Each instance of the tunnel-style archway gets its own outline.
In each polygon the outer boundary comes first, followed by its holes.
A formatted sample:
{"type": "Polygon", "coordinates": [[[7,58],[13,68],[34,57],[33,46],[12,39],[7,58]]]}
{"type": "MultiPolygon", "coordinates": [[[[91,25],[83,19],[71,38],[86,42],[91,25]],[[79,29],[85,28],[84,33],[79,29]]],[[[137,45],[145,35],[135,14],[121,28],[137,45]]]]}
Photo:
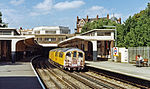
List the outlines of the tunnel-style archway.
{"type": "Polygon", "coordinates": [[[42,46],[38,45],[36,41],[35,42],[34,38],[30,38],[30,39],[21,40],[16,43],[16,58],[15,56],[16,59],[14,60],[19,61],[25,61],[26,59],[24,58],[28,57],[39,54],[41,52],[42,48],[42,46]]]}

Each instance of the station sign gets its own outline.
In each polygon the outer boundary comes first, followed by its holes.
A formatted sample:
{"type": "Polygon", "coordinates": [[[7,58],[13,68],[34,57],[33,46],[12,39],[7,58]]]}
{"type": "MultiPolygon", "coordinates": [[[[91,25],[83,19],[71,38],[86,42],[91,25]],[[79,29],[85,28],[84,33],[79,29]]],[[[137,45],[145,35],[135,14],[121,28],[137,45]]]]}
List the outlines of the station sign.
{"type": "Polygon", "coordinates": [[[113,56],[119,56],[118,53],[119,52],[118,47],[113,47],[113,56]]]}

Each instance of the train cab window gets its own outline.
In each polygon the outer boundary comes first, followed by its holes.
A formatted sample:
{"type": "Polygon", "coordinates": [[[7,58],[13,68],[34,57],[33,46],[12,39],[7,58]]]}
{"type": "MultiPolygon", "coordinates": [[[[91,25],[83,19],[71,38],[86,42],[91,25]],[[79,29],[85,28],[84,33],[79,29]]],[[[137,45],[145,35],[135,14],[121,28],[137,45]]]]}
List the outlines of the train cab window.
{"type": "Polygon", "coordinates": [[[77,53],[75,50],[73,53],[73,57],[76,57],[77,53]]]}
{"type": "Polygon", "coordinates": [[[78,57],[81,58],[83,57],[83,53],[79,52],[79,53],[78,57]]]}
{"type": "Polygon", "coordinates": [[[68,52],[66,55],[66,56],[71,57],[71,52],[68,52]]]}

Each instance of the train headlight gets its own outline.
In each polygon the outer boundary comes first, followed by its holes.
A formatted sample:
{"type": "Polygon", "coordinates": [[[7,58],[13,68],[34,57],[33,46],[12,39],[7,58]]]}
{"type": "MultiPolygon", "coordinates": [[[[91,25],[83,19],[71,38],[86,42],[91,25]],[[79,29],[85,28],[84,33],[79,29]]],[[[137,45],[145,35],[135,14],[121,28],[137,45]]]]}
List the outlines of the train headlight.
{"type": "Polygon", "coordinates": [[[81,60],[80,65],[83,66],[83,60],[81,60]]]}
{"type": "Polygon", "coordinates": [[[65,60],[65,65],[66,65],[70,64],[67,62],[70,60],[65,60]]]}

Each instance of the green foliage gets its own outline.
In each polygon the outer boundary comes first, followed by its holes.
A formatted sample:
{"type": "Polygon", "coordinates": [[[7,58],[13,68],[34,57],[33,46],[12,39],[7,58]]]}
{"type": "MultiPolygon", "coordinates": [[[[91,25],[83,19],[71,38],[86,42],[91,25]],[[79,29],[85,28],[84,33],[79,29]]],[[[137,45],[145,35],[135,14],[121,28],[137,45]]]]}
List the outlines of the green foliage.
{"type": "Polygon", "coordinates": [[[4,23],[2,20],[2,13],[0,11],[0,27],[4,28],[9,26],[7,25],[9,24],[4,23]]]}
{"type": "MultiPolygon", "coordinates": [[[[111,20],[105,19],[101,19],[96,21],[91,22],[87,22],[83,27],[81,33],[94,29],[100,29],[107,28],[102,26],[104,25],[115,26],[116,24],[116,22],[112,22],[111,20]]],[[[109,26],[109,28],[110,28],[110,27],[109,26]]]]}
{"type": "Polygon", "coordinates": [[[118,45],[116,46],[125,47],[131,47],[146,46],[150,46],[150,3],[148,3],[148,5],[146,9],[141,11],[133,16],[131,17],[130,15],[129,18],[124,22],[125,23],[121,25],[117,25],[117,43],[118,45]]]}
{"type": "Polygon", "coordinates": [[[101,20],[97,20],[99,21],[89,22],[88,22],[83,26],[81,34],[82,33],[93,29],[97,29],[102,28],[103,24],[101,20]]]}

